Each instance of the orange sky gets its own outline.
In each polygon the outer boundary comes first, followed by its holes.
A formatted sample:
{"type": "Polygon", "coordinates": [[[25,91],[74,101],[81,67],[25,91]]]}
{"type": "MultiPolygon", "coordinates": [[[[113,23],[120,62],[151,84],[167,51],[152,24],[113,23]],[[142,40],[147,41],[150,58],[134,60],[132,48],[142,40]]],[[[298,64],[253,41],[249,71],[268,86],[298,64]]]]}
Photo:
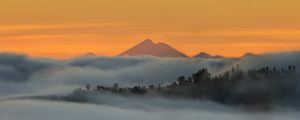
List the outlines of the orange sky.
{"type": "Polygon", "coordinates": [[[151,39],[157,42],[165,42],[190,56],[192,56],[202,51],[214,54],[220,54],[226,56],[240,56],[247,52],[260,53],[268,52],[291,51],[300,50],[300,0],[189,0],[7,0],[5,1],[0,1],[0,51],[5,52],[12,52],[25,53],[31,56],[45,57],[66,58],[90,52],[100,55],[115,55],[138,43],[147,38],[151,39]]]}

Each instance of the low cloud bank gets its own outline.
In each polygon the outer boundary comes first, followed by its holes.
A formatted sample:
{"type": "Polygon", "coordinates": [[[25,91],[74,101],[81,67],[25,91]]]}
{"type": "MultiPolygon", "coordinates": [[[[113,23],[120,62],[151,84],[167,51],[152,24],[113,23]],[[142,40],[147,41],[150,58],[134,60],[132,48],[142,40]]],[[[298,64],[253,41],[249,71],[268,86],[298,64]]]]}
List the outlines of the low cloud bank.
{"type": "Polygon", "coordinates": [[[209,72],[217,75],[218,74],[231,69],[235,64],[239,64],[243,70],[253,69],[265,66],[284,67],[291,65],[295,65],[297,68],[300,67],[300,52],[288,52],[284,53],[277,53],[254,56],[249,56],[239,59],[210,59],[192,58],[188,59],[182,58],[164,58],[164,59],[146,56],[142,57],[107,57],[87,56],[83,56],[63,61],[48,59],[31,58],[25,55],[22,55],[10,53],[0,53],[0,96],[16,93],[29,93],[47,91],[52,91],[56,92],[60,90],[84,86],[87,84],[111,85],[118,82],[121,86],[142,85],[164,83],[169,83],[175,81],[180,75],[189,76],[202,68],[208,68],[209,72]]]}
{"type": "Polygon", "coordinates": [[[172,109],[161,109],[153,111],[145,111],[137,109],[130,109],[104,105],[100,105],[96,106],[91,104],[82,104],[59,102],[38,101],[32,100],[26,100],[18,101],[14,101],[0,102],[0,119],[7,120],[46,120],[60,119],[67,120],[83,120],[81,119],[96,120],[102,119],[111,120],[137,120],[141,119],[146,120],[185,120],[193,120],[197,119],[210,120],[216,120],[220,119],[225,120],[250,120],[254,119],[261,120],[298,120],[300,116],[297,112],[290,111],[288,112],[282,112],[260,113],[247,113],[236,111],[216,111],[213,109],[218,109],[218,106],[211,107],[208,109],[190,109],[186,108],[172,109]]]}
{"type": "MultiPolygon", "coordinates": [[[[110,57],[88,56],[83,56],[67,60],[59,60],[35,58],[31,58],[25,55],[9,53],[0,53],[0,99],[4,99],[17,96],[38,96],[36,95],[46,96],[51,94],[60,95],[65,95],[70,94],[76,88],[83,87],[87,84],[97,85],[97,84],[110,86],[117,82],[120,86],[143,85],[174,82],[180,75],[190,76],[202,68],[208,68],[209,72],[216,75],[230,69],[237,64],[244,70],[260,68],[266,66],[282,68],[293,64],[297,68],[296,79],[300,79],[299,66],[300,68],[300,52],[286,52],[284,53],[275,53],[253,56],[248,56],[238,59],[212,59],[190,58],[159,58],[146,56],[140,57],[110,57]]],[[[210,119],[231,119],[229,120],[251,119],[255,118],[260,119],[268,118],[269,119],[297,119],[299,116],[296,111],[289,113],[281,113],[277,112],[265,113],[244,113],[235,108],[224,106],[211,102],[177,99],[173,100],[162,98],[127,98],[115,96],[105,95],[101,96],[88,98],[92,102],[98,105],[88,104],[75,104],[77,103],[26,100],[22,99],[10,101],[0,101],[0,119],[8,119],[12,120],[17,119],[38,119],[49,118],[54,116],[58,119],[63,119],[70,120],[82,118],[83,119],[97,119],[101,118],[108,119],[174,119],[197,119],[201,118],[210,119]],[[83,110],[85,112],[80,114],[83,110]]]]}

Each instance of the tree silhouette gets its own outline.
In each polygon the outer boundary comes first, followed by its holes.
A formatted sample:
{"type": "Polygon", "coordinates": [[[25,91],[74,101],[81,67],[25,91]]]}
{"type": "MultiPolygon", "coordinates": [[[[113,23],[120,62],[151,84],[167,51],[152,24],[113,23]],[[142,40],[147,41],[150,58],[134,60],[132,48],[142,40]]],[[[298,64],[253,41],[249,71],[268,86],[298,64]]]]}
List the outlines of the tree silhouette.
{"type": "Polygon", "coordinates": [[[180,76],[177,80],[178,84],[182,85],[185,84],[185,76],[180,76]]]}
{"type": "Polygon", "coordinates": [[[193,75],[194,83],[200,83],[205,81],[206,80],[210,80],[210,76],[211,76],[209,72],[208,72],[206,68],[205,68],[203,69],[202,69],[196,73],[194,74],[193,75]]]}
{"type": "Polygon", "coordinates": [[[88,83],[86,86],[87,91],[88,90],[92,89],[91,88],[91,87],[88,83]]]}
{"type": "Polygon", "coordinates": [[[288,68],[289,72],[293,72],[291,71],[293,70],[291,65],[289,65],[288,68]]]}

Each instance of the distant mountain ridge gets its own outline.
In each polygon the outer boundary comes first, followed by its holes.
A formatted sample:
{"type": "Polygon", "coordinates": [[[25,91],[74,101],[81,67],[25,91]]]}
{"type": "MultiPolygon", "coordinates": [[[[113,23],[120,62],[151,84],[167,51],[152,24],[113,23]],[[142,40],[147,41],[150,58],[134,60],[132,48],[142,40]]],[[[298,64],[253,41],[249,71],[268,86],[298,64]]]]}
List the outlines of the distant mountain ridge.
{"type": "Polygon", "coordinates": [[[163,43],[155,43],[151,40],[150,39],[146,39],[146,40],[125,51],[118,55],[121,56],[136,56],[147,55],[159,57],[180,57],[184,58],[188,57],[188,56],[179,51],[172,47],[167,44],[163,43]]]}
{"type": "Polygon", "coordinates": [[[223,56],[219,55],[215,55],[215,56],[207,54],[209,53],[202,52],[194,56],[194,58],[205,58],[212,59],[216,59],[225,58],[223,56]]]}

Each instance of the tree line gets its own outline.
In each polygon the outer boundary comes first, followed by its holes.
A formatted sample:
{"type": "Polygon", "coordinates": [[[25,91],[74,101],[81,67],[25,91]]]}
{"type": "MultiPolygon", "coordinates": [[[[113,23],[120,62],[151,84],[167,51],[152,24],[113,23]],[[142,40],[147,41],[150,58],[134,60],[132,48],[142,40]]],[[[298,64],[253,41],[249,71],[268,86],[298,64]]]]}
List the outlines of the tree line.
{"type": "Polygon", "coordinates": [[[203,68],[189,77],[181,76],[175,81],[171,83],[167,84],[154,84],[146,86],[118,87],[120,86],[116,83],[111,86],[94,85],[93,88],[90,84],[86,85],[86,91],[109,92],[118,94],[131,95],[147,95],[147,93],[154,93],[161,96],[180,97],[190,98],[202,100],[209,100],[217,102],[226,104],[245,105],[253,105],[267,107],[275,103],[282,104],[282,105],[289,104],[300,107],[300,104],[296,101],[300,99],[300,93],[298,89],[300,86],[300,81],[296,73],[296,66],[291,65],[284,68],[281,68],[265,66],[257,69],[253,69],[246,71],[241,70],[240,66],[238,63],[237,65],[219,75],[213,75],[209,72],[207,68],[203,68]]]}

